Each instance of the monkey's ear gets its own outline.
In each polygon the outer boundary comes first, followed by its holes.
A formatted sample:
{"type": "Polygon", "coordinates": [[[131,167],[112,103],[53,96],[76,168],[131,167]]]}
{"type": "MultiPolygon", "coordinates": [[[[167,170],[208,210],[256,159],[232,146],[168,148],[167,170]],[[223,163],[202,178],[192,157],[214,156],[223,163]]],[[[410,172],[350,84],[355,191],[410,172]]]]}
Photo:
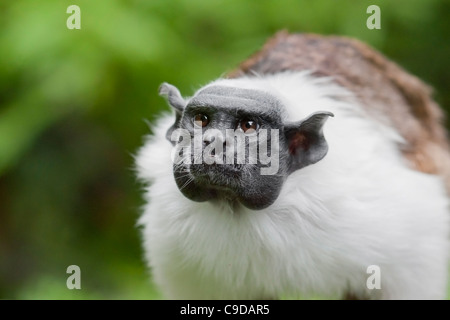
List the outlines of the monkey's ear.
{"type": "Polygon", "coordinates": [[[330,112],[317,112],[298,122],[287,123],[284,128],[284,133],[288,143],[290,162],[290,172],[297,170],[319,161],[324,158],[328,151],[328,145],[323,134],[323,126],[328,118],[335,116],[330,112]]]}
{"type": "Polygon", "coordinates": [[[170,141],[173,145],[176,142],[171,140],[171,136],[174,130],[179,127],[179,125],[182,115],[182,113],[186,105],[186,101],[182,97],[178,89],[174,86],[170,84],[166,83],[162,83],[159,88],[159,95],[165,97],[168,101],[170,106],[174,109],[175,113],[175,122],[168,130],[166,134],[166,139],[170,141]]]}

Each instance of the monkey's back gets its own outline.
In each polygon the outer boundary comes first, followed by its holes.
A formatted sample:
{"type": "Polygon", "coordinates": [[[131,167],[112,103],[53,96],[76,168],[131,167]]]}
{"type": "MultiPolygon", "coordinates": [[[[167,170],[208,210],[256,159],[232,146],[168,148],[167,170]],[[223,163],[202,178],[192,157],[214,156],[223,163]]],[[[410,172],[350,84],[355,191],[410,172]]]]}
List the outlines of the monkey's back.
{"type": "Polygon", "coordinates": [[[410,74],[369,46],[357,40],[335,36],[324,36],[313,34],[291,34],[283,31],[278,33],[265,44],[263,48],[241,64],[239,68],[229,74],[232,78],[255,73],[260,74],[273,74],[290,70],[296,71],[311,70],[313,75],[320,77],[331,77],[340,85],[348,89],[354,93],[367,113],[383,123],[393,127],[407,142],[398,146],[413,169],[423,172],[442,176],[445,181],[448,193],[450,194],[450,160],[449,143],[443,123],[443,113],[431,96],[431,88],[416,77],[410,74]]]}

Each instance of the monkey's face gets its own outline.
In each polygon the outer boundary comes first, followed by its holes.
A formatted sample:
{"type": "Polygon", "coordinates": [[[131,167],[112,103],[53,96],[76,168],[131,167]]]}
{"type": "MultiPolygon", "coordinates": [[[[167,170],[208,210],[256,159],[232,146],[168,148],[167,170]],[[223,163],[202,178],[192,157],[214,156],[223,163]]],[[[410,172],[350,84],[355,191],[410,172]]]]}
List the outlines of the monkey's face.
{"type": "Polygon", "coordinates": [[[220,87],[213,87],[204,90],[190,101],[184,109],[176,130],[171,134],[176,139],[174,163],[174,174],[178,187],[183,194],[194,201],[226,201],[234,205],[241,204],[252,209],[262,209],[273,203],[277,198],[286,175],[286,163],[280,163],[280,153],[288,152],[284,135],[280,136],[279,131],[283,126],[279,110],[274,112],[278,102],[270,96],[256,95],[252,92],[240,89],[220,87]],[[260,107],[267,105],[269,99],[271,108],[266,110],[260,107]]]}
{"type": "Polygon", "coordinates": [[[322,126],[329,113],[315,114],[300,123],[284,123],[284,108],[274,96],[262,91],[223,86],[210,86],[200,91],[192,98],[184,102],[177,89],[165,83],[161,88],[161,92],[168,95],[170,104],[176,109],[176,122],[167,132],[167,137],[174,146],[172,154],[174,177],[180,191],[188,198],[194,201],[225,201],[234,206],[239,205],[256,210],[268,207],[277,199],[286,178],[291,172],[318,161],[326,155],[327,145],[322,133],[322,126]]]}

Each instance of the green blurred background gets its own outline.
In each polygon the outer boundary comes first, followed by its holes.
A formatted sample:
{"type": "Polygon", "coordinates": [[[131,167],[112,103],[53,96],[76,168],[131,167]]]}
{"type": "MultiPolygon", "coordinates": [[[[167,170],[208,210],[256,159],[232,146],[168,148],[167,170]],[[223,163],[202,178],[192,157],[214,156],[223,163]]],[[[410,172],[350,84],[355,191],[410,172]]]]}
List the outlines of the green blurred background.
{"type": "Polygon", "coordinates": [[[0,299],[160,299],[160,295],[152,283],[144,262],[136,221],[143,203],[140,193],[142,188],[133,175],[133,156],[150,130],[146,122],[154,119],[161,110],[168,110],[164,100],[157,95],[158,85],[164,80],[177,85],[186,96],[201,85],[229,71],[263,45],[266,39],[278,30],[348,35],[369,43],[434,87],[436,100],[445,108],[450,107],[450,72],[448,63],[450,55],[450,1],[446,0],[299,0],[295,1],[189,0],[0,0],[0,299]],[[372,3],[381,7],[382,30],[368,30],[366,9],[372,3]],[[81,30],[70,30],[66,28],[67,6],[75,4],[81,8],[81,30]],[[68,290],[66,268],[73,263],[81,267],[81,290],[68,290]]]}

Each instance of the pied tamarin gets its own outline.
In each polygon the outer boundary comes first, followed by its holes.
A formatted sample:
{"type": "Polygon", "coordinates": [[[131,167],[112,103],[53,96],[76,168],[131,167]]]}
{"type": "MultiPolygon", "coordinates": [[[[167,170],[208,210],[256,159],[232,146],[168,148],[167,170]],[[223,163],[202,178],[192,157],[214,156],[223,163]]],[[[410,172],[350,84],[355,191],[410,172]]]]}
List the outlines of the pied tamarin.
{"type": "Polygon", "coordinates": [[[370,47],[356,40],[340,37],[280,32],[267,42],[263,48],[230,73],[202,87],[189,97],[183,97],[175,86],[165,83],[160,88],[160,94],[166,97],[173,111],[162,116],[153,126],[153,132],[135,158],[139,178],[145,183],[145,209],[140,219],[146,256],[155,281],[167,299],[276,299],[281,297],[336,296],[364,299],[441,299],[446,297],[449,251],[449,227],[450,155],[440,107],[432,100],[429,87],[370,47]]]}

